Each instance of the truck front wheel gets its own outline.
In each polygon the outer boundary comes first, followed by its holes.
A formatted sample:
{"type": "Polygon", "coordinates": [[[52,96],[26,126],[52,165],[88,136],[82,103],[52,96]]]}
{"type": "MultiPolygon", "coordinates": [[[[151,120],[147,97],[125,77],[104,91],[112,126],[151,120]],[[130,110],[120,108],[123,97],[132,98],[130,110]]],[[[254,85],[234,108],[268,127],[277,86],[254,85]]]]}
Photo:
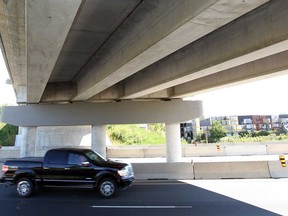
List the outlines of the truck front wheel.
{"type": "Polygon", "coordinates": [[[23,198],[28,197],[32,194],[34,187],[34,186],[30,179],[26,178],[22,178],[18,180],[16,184],[16,193],[18,196],[23,198]]]}
{"type": "Polygon", "coordinates": [[[117,186],[114,180],[110,178],[105,178],[101,180],[98,186],[98,192],[101,197],[106,199],[111,198],[116,195],[117,190],[117,186]]]}

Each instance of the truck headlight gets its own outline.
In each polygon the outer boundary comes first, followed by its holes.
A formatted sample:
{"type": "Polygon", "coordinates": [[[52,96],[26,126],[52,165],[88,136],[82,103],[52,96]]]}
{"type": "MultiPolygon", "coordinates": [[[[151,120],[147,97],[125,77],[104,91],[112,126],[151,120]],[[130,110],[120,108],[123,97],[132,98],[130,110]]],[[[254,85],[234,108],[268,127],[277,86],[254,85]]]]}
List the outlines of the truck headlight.
{"type": "Polygon", "coordinates": [[[122,177],[129,177],[129,172],[128,167],[125,167],[120,170],[118,170],[118,174],[122,177]]]}
{"type": "Polygon", "coordinates": [[[123,168],[117,172],[119,173],[118,174],[123,178],[134,178],[134,173],[133,168],[131,164],[129,164],[123,168]]]}

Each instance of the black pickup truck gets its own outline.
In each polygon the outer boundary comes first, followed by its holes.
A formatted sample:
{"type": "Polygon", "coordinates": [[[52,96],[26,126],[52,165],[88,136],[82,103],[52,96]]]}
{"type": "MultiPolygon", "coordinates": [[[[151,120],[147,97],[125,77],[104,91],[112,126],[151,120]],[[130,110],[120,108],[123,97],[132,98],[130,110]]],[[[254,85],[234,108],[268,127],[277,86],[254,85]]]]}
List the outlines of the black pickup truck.
{"type": "Polygon", "coordinates": [[[114,196],[119,189],[127,187],[132,184],[134,178],[134,174],[132,166],[126,163],[116,162],[106,159],[89,149],[77,149],[64,148],[60,149],[53,149],[48,151],[43,158],[30,157],[10,160],[7,160],[2,167],[2,176],[0,180],[3,183],[15,185],[15,190],[18,196],[23,197],[27,197],[31,195],[36,186],[45,187],[70,187],[95,188],[101,197],[106,198],[110,198],[114,196]]]}

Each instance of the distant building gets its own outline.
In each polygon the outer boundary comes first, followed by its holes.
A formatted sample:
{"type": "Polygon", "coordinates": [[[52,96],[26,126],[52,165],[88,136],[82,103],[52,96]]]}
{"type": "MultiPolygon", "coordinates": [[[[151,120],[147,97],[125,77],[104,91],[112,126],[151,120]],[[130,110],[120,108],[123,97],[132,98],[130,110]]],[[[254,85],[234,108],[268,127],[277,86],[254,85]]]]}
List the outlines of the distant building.
{"type": "Polygon", "coordinates": [[[180,123],[180,126],[181,138],[185,139],[188,143],[192,143],[191,142],[193,139],[193,128],[192,121],[190,122],[180,123]]]}
{"type": "Polygon", "coordinates": [[[281,114],[283,115],[279,115],[279,126],[280,128],[285,130],[288,131],[288,115],[286,114],[281,114]]]}
{"type": "Polygon", "coordinates": [[[195,119],[189,122],[181,123],[181,137],[187,140],[191,141],[191,139],[195,138],[200,134],[204,133],[208,133],[210,128],[215,121],[219,121],[223,127],[227,130],[227,135],[231,135],[246,131],[248,132],[255,131],[269,131],[273,130],[276,131],[281,130],[279,129],[288,131],[288,114],[276,116],[268,115],[255,115],[233,116],[224,116],[212,117],[204,119],[195,119]]]}

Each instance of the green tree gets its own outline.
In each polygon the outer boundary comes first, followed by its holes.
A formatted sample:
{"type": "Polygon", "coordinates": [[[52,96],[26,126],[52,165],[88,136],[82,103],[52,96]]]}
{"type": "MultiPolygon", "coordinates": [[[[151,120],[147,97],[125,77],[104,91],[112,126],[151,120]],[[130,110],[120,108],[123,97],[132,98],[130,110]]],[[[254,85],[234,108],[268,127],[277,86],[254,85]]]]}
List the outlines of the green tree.
{"type": "MultiPolygon", "coordinates": [[[[16,126],[11,125],[1,122],[0,123],[0,145],[3,146],[13,146],[15,142],[16,135],[18,134],[18,127],[16,126]]],[[[3,105],[0,105],[0,116],[2,111],[2,110],[5,105],[1,104],[3,105]]]]}
{"type": "Polygon", "coordinates": [[[214,121],[210,129],[209,133],[208,142],[210,143],[214,143],[219,142],[221,138],[225,137],[227,135],[227,131],[222,125],[219,121],[214,121]]]}
{"type": "Polygon", "coordinates": [[[6,124],[2,129],[1,127],[0,134],[0,145],[5,146],[12,146],[14,145],[16,136],[18,132],[18,127],[12,125],[6,124]]]}

